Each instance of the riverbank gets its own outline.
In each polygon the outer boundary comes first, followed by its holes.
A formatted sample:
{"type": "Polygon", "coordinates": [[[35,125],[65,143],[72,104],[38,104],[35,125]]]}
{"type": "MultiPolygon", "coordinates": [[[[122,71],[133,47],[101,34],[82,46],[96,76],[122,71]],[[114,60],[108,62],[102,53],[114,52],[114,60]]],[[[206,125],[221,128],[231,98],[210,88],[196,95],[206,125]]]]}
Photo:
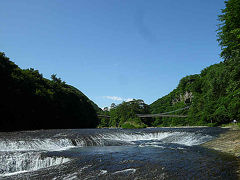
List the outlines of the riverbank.
{"type": "Polygon", "coordinates": [[[157,127],[146,127],[149,128],[204,128],[209,126],[170,126],[162,127],[164,126],[159,126],[157,127]]]}
{"type": "Polygon", "coordinates": [[[222,134],[221,133],[219,137],[203,144],[201,146],[211,149],[215,150],[235,156],[237,159],[238,168],[237,170],[237,174],[240,180],[240,128],[236,125],[231,125],[233,126],[223,127],[224,128],[229,128],[227,129],[229,130],[222,134]]]}
{"type": "Polygon", "coordinates": [[[240,129],[236,126],[232,125],[234,126],[224,127],[229,129],[228,131],[222,134],[217,138],[203,144],[201,145],[203,146],[212,149],[227,153],[228,153],[237,157],[240,158],[240,129]]]}

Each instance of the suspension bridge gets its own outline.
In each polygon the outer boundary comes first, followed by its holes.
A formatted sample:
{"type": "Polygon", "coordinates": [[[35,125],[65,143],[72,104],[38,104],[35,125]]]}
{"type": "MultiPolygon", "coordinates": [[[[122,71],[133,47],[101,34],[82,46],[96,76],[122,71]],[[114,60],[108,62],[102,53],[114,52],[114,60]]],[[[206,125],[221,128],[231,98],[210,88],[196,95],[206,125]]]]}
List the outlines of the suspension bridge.
{"type": "MultiPolygon", "coordinates": [[[[136,114],[138,117],[143,118],[159,117],[177,117],[184,118],[188,116],[184,115],[174,115],[170,113],[172,113],[186,109],[189,109],[189,106],[182,108],[172,111],[162,113],[156,114],[136,114]]],[[[106,118],[110,118],[110,116],[106,115],[98,115],[99,118],[104,118],[102,117],[106,118]]]]}

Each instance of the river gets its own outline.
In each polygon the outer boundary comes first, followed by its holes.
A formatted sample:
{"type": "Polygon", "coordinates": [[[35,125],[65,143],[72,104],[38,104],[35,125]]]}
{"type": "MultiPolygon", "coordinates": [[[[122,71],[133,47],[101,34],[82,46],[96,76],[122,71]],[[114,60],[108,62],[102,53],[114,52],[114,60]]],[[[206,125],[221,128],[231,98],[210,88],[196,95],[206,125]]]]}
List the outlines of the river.
{"type": "Polygon", "coordinates": [[[150,179],[237,179],[235,174],[236,166],[234,157],[201,147],[202,143],[209,141],[216,137],[225,130],[218,128],[148,128],[146,129],[131,130],[121,129],[86,129],[52,130],[24,131],[18,132],[0,133],[0,179],[72,179],[150,179]]]}

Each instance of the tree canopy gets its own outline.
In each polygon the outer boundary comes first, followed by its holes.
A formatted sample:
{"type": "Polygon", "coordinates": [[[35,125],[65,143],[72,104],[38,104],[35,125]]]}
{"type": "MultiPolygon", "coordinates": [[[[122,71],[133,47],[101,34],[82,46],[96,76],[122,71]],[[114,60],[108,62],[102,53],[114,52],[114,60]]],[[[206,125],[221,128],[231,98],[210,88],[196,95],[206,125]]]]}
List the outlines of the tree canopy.
{"type": "Polygon", "coordinates": [[[102,118],[101,120],[100,127],[114,127],[133,128],[142,128],[147,126],[145,125],[150,125],[151,121],[148,119],[141,119],[136,115],[139,114],[150,114],[149,107],[147,104],[145,104],[143,100],[137,99],[139,100],[134,100],[127,102],[122,102],[122,103],[118,105],[112,104],[110,110],[111,111],[105,111],[104,114],[110,116],[110,119],[106,118],[102,118]]]}
{"type": "Polygon", "coordinates": [[[218,32],[218,40],[220,45],[222,49],[221,56],[226,60],[234,56],[234,54],[239,53],[240,45],[240,1],[238,0],[229,0],[225,2],[226,7],[222,10],[222,14],[220,15],[219,16],[219,20],[220,22],[218,32]]]}

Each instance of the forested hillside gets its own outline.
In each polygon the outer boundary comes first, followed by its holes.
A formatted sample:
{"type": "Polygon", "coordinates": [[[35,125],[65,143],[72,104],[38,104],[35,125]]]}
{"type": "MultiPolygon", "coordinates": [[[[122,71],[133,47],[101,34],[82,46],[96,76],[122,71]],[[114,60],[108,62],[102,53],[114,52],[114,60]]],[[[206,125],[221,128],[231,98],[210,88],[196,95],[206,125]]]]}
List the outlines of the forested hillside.
{"type": "Polygon", "coordinates": [[[147,126],[151,126],[151,120],[148,118],[140,118],[136,115],[139,114],[148,114],[150,113],[148,105],[144,103],[144,101],[140,99],[136,100],[134,98],[134,100],[127,102],[122,102],[122,103],[118,105],[112,104],[110,109],[109,111],[107,110],[102,112],[102,115],[110,116],[110,118],[101,118],[101,123],[100,121],[99,127],[113,127],[132,128],[143,128],[147,126]]]}
{"type": "Polygon", "coordinates": [[[37,70],[31,69],[22,70],[15,64],[6,57],[4,53],[0,53],[0,73],[1,91],[0,100],[0,131],[30,130],[37,129],[73,128],[93,128],[97,126],[98,120],[96,113],[99,108],[81,92],[77,89],[69,85],[68,85],[55,75],[52,75],[52,80],[49,80],[43,77],[37,70]]]}
{"type": "Polygon", "coordinates": [[[175,113],[188,115],[188,118],[160,118],[155,121],[155,125],[209,125],[213,126],[228,123],[235,119],[240,121],[240,0],[230,0],[226,2],[226,8],[222,10],[222,15],[219,16],[220,23],[218,31],[218,40],[222,50],[221,56],[224,61],[213,65],[202,70],[200,74],[188,76],[180,80],[178,87],[166,96],[159,99],[150,105],[151,113],[158,113],[170,111],[189,106],[190,109],[175,113]]]}

